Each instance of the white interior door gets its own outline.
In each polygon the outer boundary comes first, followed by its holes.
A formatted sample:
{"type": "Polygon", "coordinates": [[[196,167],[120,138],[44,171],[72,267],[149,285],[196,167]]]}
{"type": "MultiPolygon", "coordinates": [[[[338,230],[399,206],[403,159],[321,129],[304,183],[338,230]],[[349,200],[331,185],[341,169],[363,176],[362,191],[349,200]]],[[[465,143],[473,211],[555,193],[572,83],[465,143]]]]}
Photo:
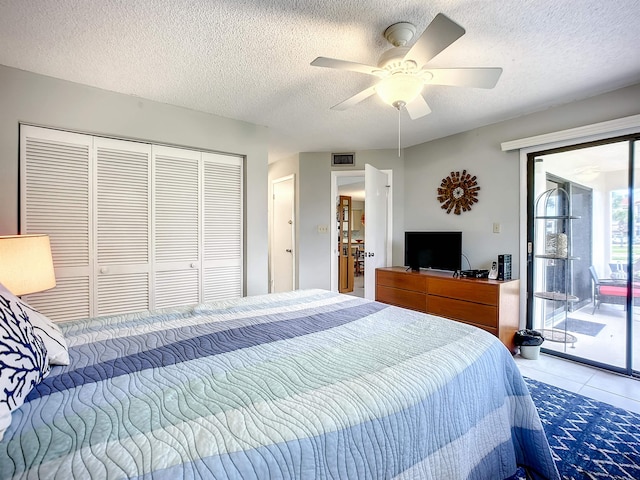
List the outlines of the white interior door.
{"type": "Polygon", "coordinates": [[[201,161],[201,152],[171,147],[153,145],[152,150],[153,172],[153,191],[152,204],[154,276],[153,300],[153,309],[170,307],[176,305],[197,304],[200,300],[199,292],[201,263],[200,238],[201,221],[200,204],[201,189],[199,172],[201,161]]]}
{"type": "Polygon", "coordinates": [[[222,299],[242,297],[243,292],[243,222],[244,218],[243,195],[243,162],[241,157],[207,152],[202,152],[202,262],[202,296],[204,303],[222,299]]]}
{"type": "Polygon", "coordinates": [[[150,223],[151,155],[152,148],[149,144],[98,137],[94,139],[95,174],[97,199],[94,209],[94,228],[95,252],[93,256],[95,281],[94,292],[94,314],[99,316],[149,310],[150,306],[151,241],[150,237],[151,229],[150,223]]]}
{"type": "Polygon", "coordinates": [[[365,277],[365,298],[375,300],[375,269],[387,266],[387,226],[389,183],[387,174],[382,172],[368,164],[365,164],[365,277]]]}
{"type": "Polygon", "coordinates": [[[272,292],[286,292],[294,289],[294,203],[295,189],[293,176],[288,176],[274,181],[272,185],[273,191],[273,207],[271,252],[272,292]]]}
{"type": "Polygon", "coordinates": [[[57,286],[53,289],[29,295],[24,298],[29,304],[54,321],[62,321],[93,316],[93,263],[92,259],[93,243],[93,216],[90,209],[93,193],[92,186],[93,140],[92,136],[22,125],[20,129],[21,234],[47,233],[50,237],[57,286]]]}

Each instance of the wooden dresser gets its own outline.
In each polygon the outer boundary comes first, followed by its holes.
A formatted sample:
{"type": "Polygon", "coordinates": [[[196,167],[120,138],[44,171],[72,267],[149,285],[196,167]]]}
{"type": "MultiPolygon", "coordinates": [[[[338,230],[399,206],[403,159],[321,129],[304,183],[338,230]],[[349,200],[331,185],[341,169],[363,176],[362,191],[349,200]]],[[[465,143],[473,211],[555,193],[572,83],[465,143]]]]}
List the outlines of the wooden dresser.
{"type": "Polygon", "coordinates": [[[497,336],[510,351],[515,353],[514,334],[519,329],[519,280],[502,281],[485,279],[455,278],[449,273],[426,271],[415,272],[406,271],[405,267],[390,267],[376,269],[376,300],[382,302],[448,318],[470,324],[483,329],[497,336]]]}

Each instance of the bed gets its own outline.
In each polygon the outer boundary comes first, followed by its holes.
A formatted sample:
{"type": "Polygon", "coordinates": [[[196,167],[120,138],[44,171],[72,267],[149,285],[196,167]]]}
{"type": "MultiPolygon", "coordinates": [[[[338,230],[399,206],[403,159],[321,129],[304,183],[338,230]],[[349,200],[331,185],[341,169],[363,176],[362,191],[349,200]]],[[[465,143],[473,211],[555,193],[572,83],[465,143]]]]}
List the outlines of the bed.
{"type": "Polygon", "coordinates": [[[355,297],[319,290],[303,290],[145,313],[79,320],[59,325],[68,344],[69,366],[54,366],[16,410],[0,444],[0,478],[83,478],[378,479],[496,479],[512,477],[520,464],[531,478],[559,478],[537,413],[526,386],[508,350],[492,335],[464,324],[355,297]]]}

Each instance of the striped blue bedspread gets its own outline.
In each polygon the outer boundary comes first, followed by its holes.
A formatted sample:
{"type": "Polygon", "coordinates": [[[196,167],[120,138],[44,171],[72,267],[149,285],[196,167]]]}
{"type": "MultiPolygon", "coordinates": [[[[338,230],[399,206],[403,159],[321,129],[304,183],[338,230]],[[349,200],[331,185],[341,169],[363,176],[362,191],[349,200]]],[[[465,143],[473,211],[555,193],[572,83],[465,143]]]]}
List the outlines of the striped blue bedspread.
{"type": "Polygon", "coordinates": [[[104,317],[60,324],[70,346],[71,366],[55,367],[16,413],[0,447],[0,478],[87,478],[352,479],[502,479],[514,474],[518,465],[525,465],[533,478],[557,478],[557,472],[538,416],[519,371],[507,349],[492,335],[467,325],[350,296],[317,289],[251,297],[153,313],[104,317]]]}

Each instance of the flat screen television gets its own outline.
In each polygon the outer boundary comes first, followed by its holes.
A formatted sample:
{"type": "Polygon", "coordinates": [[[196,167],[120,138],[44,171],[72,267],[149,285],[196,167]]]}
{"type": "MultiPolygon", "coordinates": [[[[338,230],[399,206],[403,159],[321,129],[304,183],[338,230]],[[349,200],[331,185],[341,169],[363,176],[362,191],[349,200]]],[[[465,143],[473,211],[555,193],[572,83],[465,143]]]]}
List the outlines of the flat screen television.
{"type": "Polygon", "coordinates": [[[462,246],[462,232],[442,232],[433,231],[429,232],[405,232],[405,266],[409,267],[413,270],[419,270],[420,268],[453,271],[461,270],[462,246]]]}

